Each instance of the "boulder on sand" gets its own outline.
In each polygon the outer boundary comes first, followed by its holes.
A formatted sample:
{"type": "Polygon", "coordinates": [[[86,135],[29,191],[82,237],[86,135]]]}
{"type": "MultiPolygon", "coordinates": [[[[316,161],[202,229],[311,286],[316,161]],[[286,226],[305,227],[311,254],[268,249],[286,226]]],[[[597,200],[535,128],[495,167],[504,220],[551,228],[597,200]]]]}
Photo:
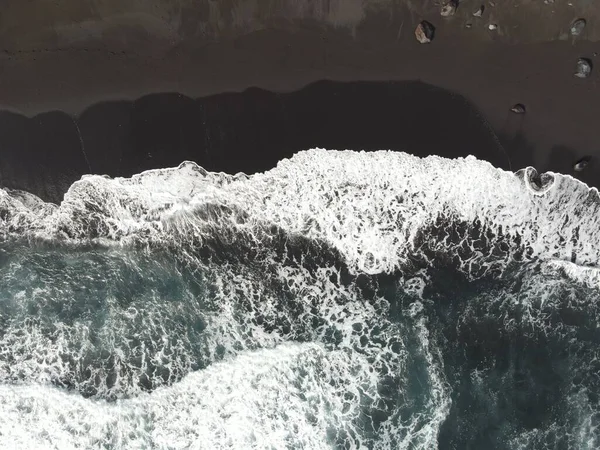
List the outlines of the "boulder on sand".
{"type": "Polygon", "coordinates": [[[435,32],[435,27],[430,23],[424,20],[420,22],[415,30],[415,34],[417,41],[423,44],[429,43],[433,40],[435,32]]]}
{"type": "Polygon", "coordinates": [[[574,75],[579,78],[586,78],[590,76],[591,74],[592,68],[592,64],[590,60],[586,58],[579,58],[577,62],[576,69],[576,73],[575,71],[574,75]]]}
{"type": "Polygon", "coordinates": [[[450,0],[448,1],[442,5],[440,14],[444,17],[448,17],[454,15],[458,6],[458,1],[456,0],[450,0]]]}
{"type": "Polygon", "coordinates": [[[516,114],[524,114],[526,111],[526,109],[524,105],[520,103],[516,103],[511,109],[512,112],[516,114]]]}
{"type": "Polygon", "coordinates": [[[573,167],[575,172],[580,172],[584,170],[589,164],[591,160],[591,156],[585,156],[575,163],[573,167]]]}
{"type": "Polygon", "coordinates": [[[582,18],[575,20],[572,24],[570,28],[570,32],[572,36],[577,36],[581,35],[586,25],[586,20],[582,18]]]}

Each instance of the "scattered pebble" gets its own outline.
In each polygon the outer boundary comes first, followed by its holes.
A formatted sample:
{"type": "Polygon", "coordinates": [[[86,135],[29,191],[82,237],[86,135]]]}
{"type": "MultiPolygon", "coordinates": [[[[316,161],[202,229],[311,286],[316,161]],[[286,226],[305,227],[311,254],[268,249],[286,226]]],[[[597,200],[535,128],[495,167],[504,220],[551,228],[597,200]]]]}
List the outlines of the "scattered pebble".
{"type": "Polygon", "coordinates": [[[586,156],[582,158],[573,166],[574,171],[579,172],[583,171],[588,165],[591,160],[591,156],[586,156]]]}
{"type": "Polygon", "coordinates": [[[576,72],[573,75],[579,78],[586,78],[590,76],[591,74],[592,68],[592,64],[590,60],[586,58],[579,58],[577,62],[576,68],[576,72]]]}
{"type": "Polygon", "coordinates": [[[544,3],[547,4],[553,4],[554,2],[554,0],[544,0],[544,3]]]}
{"type": "Polygon", "coordinates": [[[526,109],[524,105],[520,103],[516,103],[511,109],[512,112],[516,114],[524,114],[526,111],[526,109]]]}
{"type": "Polygon", "coordinates": [[[586,20],[582,18],[580,18],[573,22],[571,26],[570,31],[571,35],[575,36],[579,36],[583,31],[586,25],[586,20]]]}
{"type": "Polygon", "coordinates": [[[441,16],[446,17],[454,15],[458,6],[458,1],[456,0],[449,0],[449,1],[445,3],[442,7],[440,12],[441,16]]]}
{"type": "Polygon", "coordinates": [[[483,13],[485,9],[485,7],[486,6],[482,5],[474,12],[473,11],[473,16],[478,17],[482,17],[483,13]]]}
{"type": "Polygon", "coordinates": [[[430,23],[424,20],[418,24],[415,30],[415,36],[418,42],[422,44],[429,43],[433,40],[435,32],[435,27],[430,23]]]}
{"type": "Polygon", "coordinates": [[[465,26],[465,28],[469,29],[472,28],[472,24],[470,23],[466,23],[465,26]]]}
{"type": "Polygon", "coordinates": [[[495,24],[489,24],[488,27],[489,30],[493,31],[497,29],[497,25],[495,24]]]}

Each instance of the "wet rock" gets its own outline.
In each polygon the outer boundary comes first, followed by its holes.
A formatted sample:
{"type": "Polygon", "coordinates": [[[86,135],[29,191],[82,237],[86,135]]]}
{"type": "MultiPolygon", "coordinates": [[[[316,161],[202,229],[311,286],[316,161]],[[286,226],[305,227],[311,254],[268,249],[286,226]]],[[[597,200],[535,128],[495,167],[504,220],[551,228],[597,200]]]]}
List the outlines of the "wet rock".
{"type": "Polygon", "coordinates": [[[591,160],[591,156],[585,156],[578,161],[574,164],[573,168],[575,172],[582,172],[589,164],[591,160]]]}
{"type": "Polygon", "coordinates": [[[446,17],[454,15],[458,6],[458,1],[456,0],[450,0],[444,4],[443,5],[440,14],[444,17],[446,17]]]}
{"type": "Polygon", "coordinates": [[[524,114],[526,111],[526,109],[524,105],[520,103],[516,103],[511,109],[512,112],[516,114],[524,114]]]}
{"type": "Polygon", "coordinates": [[[592,64],[590,60],[586,58],[579,58],[577,62],[576,68],[576,72],[573,74],[577,77],[580,78],[586,78],[590,76],[592,71],[592,64]]]}
{"type": "Polygon", "coordinates": [[[470,23],[466,23],[465,26],[465,28],[469,29],[472,28],[472,24],[470,23]]]}
{"type": "Polygon", "coordinates": [[[493,24],[489,24],[488,27],[489,30],[494,31],[497,29],[497,25],[492,23],[493,24]]]}
{"type": "Polygon", "coordinates": [[[587,23],[585,19],[581,18],[576,20],[572,23],[572,24],[570,28],[570,32],[572,36],[577,36],[581,35],[587,23]]]}
{"type": "Polygon", "coordinates": [[[553,186],[555,181],[554,176],[548,173],[539,173],[535,168],[529,167],[531,168],[526,169],[524,174],[525,180],[529,182],[529,187],[535,191],[541,193],[545,192],[553,186]]]}
{"type": "Polygon", "coordinates": [[[473,12],[473,16],[478,17],[482,17],[483,13],[484,13],[485,7],[484,5],[481,5],[477,10],[473,12]]]}
{"type": "Polygon", "coordinates": [[[435,32],[435,27],[430,23],[424,20],[418,24],[415,30],[415,36],[418,42],[423,43],[421,44],[429,43],[433,40],[435,32]]]}

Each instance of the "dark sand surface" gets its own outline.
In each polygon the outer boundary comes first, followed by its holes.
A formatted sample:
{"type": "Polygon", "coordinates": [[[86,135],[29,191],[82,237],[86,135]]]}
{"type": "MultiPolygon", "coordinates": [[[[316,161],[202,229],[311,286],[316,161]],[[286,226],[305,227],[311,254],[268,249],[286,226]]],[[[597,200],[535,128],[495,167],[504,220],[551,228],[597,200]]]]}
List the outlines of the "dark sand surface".
{"type": "Polygon", "coordinates": [[[75,119],[63,112],[44,113],[31,118],[8,112],[0,113],[0,147],[12,149],[0,155],[2,182],[7,187],[24,189],[51,201],[60,201],[61,194],[84,173],[107,174],[113,176],[128,176],[146,169],[175,166],[185,160],[194,160],[210,171],[253,173],[270,169],[281,159],[308,148],[379,150],[384,149],[406,150],[419,155],[442,154],[450,158],[472,154],[507,170],[512,164],[492,131],[464,98],[420,82],[356,82],[346,83],[322,81],[290,94],[277,94],[255,88],[241,93],[222,94],[196,99],[177,94],[153,94],[134,101],[99,102],[75,119]]]}
{"type": "Polygon", "coordinates": [[[455,17],[442,18],[433,1],[415,7],[409,2],[372,1],[368,2],[280,1],[271,9],[247,1],[211,2],[155,2],[156,8],[108,1],[56,2],[63,6],[30,17],[32,8],[42,8],[40,0],[31,2],[28,7],[11,0],[0,18],[0,34],[5,49],[0,58],[0,150],[0,184],[9,187],[29,190],[48,200],[59,201],[68,186],[86,172],[128,176],[143,169],[175,165],[188,158],[211,170],[252,172],[272,168],[278,160],[309,147],[362,150],[389,149],[453,157],[472,154],[505,169],[517,170],[528,165],[573,175],[573,164],[586,154],[594,157],[586,170],[576,175],[592,186],[600,185],[599,143],[600,68],[587,79],[573,77],[577,57],[594,59],[600,48],[594,18],[600,19],[600,7],[584,0],[547,5],[540,1],[514,1],[486,7],[483,19],[471,17],[479,2],[462,2],[455,17]],[[414,27],[423,17],[436,25],[436,39],[423,46],[414,39],[414,27]],[[589,20],[583,35],[576,39],[568,35],[569,24],[580,15],[589,20]],[[527,106],[526,115],[513,115],[508,109],[517,101],[527,106]],[[497,31],[488,30],[488,23],[498,23],[497,31]],[[23,20],[21,29],[8,19],[23,20]]]}

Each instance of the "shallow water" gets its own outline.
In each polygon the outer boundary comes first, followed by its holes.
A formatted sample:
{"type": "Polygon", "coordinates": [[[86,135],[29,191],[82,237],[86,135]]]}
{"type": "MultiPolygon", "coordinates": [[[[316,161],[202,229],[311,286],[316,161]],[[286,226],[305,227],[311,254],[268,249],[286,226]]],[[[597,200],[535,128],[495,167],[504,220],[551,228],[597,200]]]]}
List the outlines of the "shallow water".
{"type": "Polygon", "coordinates": [[[417,158],[394,152],[359,153],[311,150],[281,162],[275,170],[251,176],[208,173],[192,163],[122,179],[89,176],[73,185],[58,208],[20,192],[0,191],[0,442],[20,448],[476,448],[590,449],[599,447],[599,298],[597,192],[569,177],[551,174],[540,178],[530,169],[514,174],[473,159],[417,158]]]}

